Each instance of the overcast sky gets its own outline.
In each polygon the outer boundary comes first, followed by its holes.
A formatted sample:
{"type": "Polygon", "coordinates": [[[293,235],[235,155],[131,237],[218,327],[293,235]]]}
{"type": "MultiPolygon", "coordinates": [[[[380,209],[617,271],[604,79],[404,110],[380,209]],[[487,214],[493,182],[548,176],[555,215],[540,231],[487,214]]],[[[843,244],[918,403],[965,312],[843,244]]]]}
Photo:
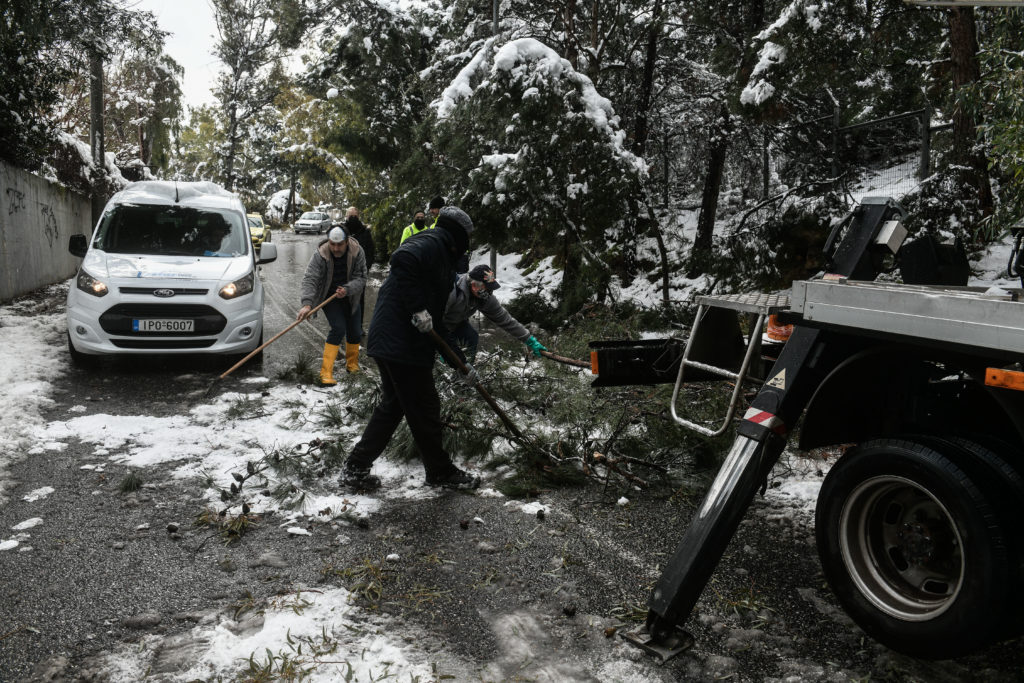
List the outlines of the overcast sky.
{"type": "Polygon", "coordinates": [[[171,33],[167,39],[166,52],[184,68],[183,89],[183,105],[190,106],[214,103],[214,98],[210,91],[221,63],[212,53],[216,32],[212,9],[206,0],[138,0],[134,6],[141,10],[151,11],[156,17],[161,28],[171,33]]]}

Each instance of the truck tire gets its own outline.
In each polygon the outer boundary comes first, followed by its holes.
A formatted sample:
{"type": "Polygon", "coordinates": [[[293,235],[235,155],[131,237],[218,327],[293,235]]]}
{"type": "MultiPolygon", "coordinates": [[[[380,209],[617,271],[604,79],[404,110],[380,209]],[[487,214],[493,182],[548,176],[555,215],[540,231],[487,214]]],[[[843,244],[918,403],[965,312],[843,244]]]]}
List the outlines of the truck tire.
{"type": "Polygon", "coordinates": [[[1001,520],[974,479],[946,455],[915,441],[884,439],[865,442],[850,450],[831,468],[819,494],[816,512],[816,540],[824,574],[841,605],[865,632],[888,647],[911,656],[943,660],[968,654],[1000,638],[1006,618],[1011,573],[1008,546],[1001,520]]]}

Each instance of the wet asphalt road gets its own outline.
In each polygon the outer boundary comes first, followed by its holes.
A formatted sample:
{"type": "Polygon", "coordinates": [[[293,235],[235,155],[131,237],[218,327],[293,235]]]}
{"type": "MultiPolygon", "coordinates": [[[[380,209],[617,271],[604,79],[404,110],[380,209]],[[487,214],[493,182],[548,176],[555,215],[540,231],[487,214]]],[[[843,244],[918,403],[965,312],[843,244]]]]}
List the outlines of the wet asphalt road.
{"type": "MultiPolygon", "coordinates": [[[[377,608],[404,624],[421,649],[448,654],[454,659],[439,670],[461,680],[481,678],[466,662],[489,663],[500,673],[485,680],[599,680],[578,665],[621,645],[614,634],[642,621],[647,596],[699,501],[679,496],[679,481],[667,481],[646,493],[594,486],[545,493],[550,515],[507,514],[500,499],[452,493],[429,499],[391,503],[364,523],[344,529],[350,541],[339,545],[330,529],[299,538],[282,536],[273,520],[230,547],[204,541],[206,533],[189,525],[205,502],[194,484],[166,481],[129,495],[117,492],[125,469],[112,463],[102,472],[82,472],[80,462],[94,460],[93,445],[72,443],[67,449],[27,458],[10,469],[16,485],[0,509],[0,528],[7,530],[31,514],[48,520],[33,533],[33,553],[0,553],[0,681],[103,681],[94,656],[149,634],[172,639],[211,611],[232,611],[247,594],[258,600],[302,586],[337,583],[326,567],[351,567],[396,552],[408,561],[386,584],[386,600],[377,608]],[[27,506],[20,496],[45,484],[62,492],[27,506]],[[261,559],[273,551],[287,558],[287,567],[271,566],[261,559]],[[181,529],[177,539],[166,530],[172,522],[181,529]],[[628,506],[615,505],[621,494],[631,497],[628,506]]],[[[768,500],[756,500],[686,627],[698,638],[695,648],[652,672],[650,680],[819,681],[1022,681],[1024,654],[1021,641],[1003,643],[970,658],[937,664],[900,657],[866,638],[837,607],[821,576],[809,521],[768,500]]],[[[193,359],[103,362],[99,372],[70,371],[44,417],[56,421],[73,405],[88,404],[91,412],[161,416],[185,413],[223,364],[193,359]]],[[[294,321],[300,278],[318,237],[277,234],[279,259],[262,268],[267,294],[266,337],[294,321]]],[[[321,318],[296,330],[266,350],[262,369],[245,369],[272,378],[300,353],[319,354],[326,326],[321,318]]]]}

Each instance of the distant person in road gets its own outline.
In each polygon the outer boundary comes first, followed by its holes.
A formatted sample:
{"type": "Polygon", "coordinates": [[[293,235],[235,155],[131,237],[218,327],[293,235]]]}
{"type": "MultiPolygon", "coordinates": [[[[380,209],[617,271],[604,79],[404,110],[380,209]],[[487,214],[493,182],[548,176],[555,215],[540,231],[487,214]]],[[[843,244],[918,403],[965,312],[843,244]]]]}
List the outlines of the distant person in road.
{"type": "MultiPolygon", "coordinates": [[[[372,267],[375,261],[376,250],[371,230],[361,221],[358,209],[351,205],[347,210],[344,226],[347,233],[359,242],[364,251],[367,271],[372,267]]],[[[365,286],[363,291],[360,295],[360,339],[362,335],[365,309],[365,286]]]]}
{"type": "Polygon", "coordinates": [[[434,228],[438,219],[440,210],[446,205],[445,199],[441,196],[435,196],[428,204],[428,212],[430,215],[430,223],[429,227],[434,228]]]}
{"type": "Polygon", "coordinates": [[[320,243],[310,259],[301,283],[301,307],[297,315],[297,321],[309,316],[312,308],[325,300],[334,292],[339,296],[322,308],[330,328],[324,348],[320,376],[321,385],[331,386],[337,383],[333,376],[333,368],[343,339],[346,340],[346,368],[349,373],[359,371],[358,358],[361,337],[360,306],[361,295],[365,287],[367,270],[365,253],[358,240],[347,235],[344,229],[336,226],[330,229],[327,239],[320,243]]]}
{"type": "Polygon", "coordinates": [[[444,327],[448,332],[448,342],[463,361],[475,362],[479,338],[478,334],[469,321],[474,312],[479,311],[511,336],[526,344],[536,357],[547,350],[526,328],[508,313],[492,294],[500,286],[491,270],[483,264],[474,267],[467,273],[458,276],[454,287],[449,294],[443,319],[444,327]]]}
{"type": "Polygon", "coordinates": [[[406,240],[424,230],[430,229],[434,225],[427,226],[424,212],[418,211],[414,214],[413,223],[408,226],[404,229],[400,239],[400,245],[404,243],[406,240]]]}
{"type": "MultiPolygon", "coordinates": [[[[479,486],[479,478],[457,468],[442,445],[442,427],[439,398],[433,376],[435,346],[429,334],[437,324],[440,335],[445,335],[441,323],[454,277],[454,264],[459,254],[465,252],[474,223],[466,213],[456,207],[445,207],[440,213],[436,229],[427,231],[401,245],[391,256],[389,273],[380,290],[371,320],[367,351],[379,367],[381,379],[381,397],[360,439],[349,455],[340,478],[341,485],[357,490],[373,490],[380,486],[380,479],[370,473],[373,464],[386,447],[404,416],[420,453],[428,485],[456,489],[470,489],[479,486]]],[[[468,375],[461,377],[466,384],[474,385],[480,380],[471,365],[468,375]]]]}
{"type": "MultiPolygon", "coordinates": [[[[428,203],[428,211],[435,222],[427,227],[431,228],[435,226],[440,211],[446,204],[446,200],[441,196],[436,196],[428,203]]],[[[458,274],[466,273],[469,269],[469,261],[468,244],[466,249],[458,258],[455,265],[455,272],[458,274]]]]}

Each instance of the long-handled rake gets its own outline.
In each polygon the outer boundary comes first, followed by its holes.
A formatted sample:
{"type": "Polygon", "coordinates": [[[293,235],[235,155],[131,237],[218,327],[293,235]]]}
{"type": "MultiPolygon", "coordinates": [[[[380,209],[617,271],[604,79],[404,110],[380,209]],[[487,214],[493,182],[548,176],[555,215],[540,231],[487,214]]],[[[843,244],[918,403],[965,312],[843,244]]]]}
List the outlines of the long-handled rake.
{"type": "Polygon", "coordinates": [[[309,313],[301,319],[295,321],[282,330],[273,337],[255,349],[236,363],[231,367],[216,378],[204,392],[204,396],[209,395],[210,391],[214,388],[219,381],[225,378],[259,353],[275,341],[304,321],[331,301],[337,297],[337,293],[334,293],[317,306],[311,309],[309,313]]]}

